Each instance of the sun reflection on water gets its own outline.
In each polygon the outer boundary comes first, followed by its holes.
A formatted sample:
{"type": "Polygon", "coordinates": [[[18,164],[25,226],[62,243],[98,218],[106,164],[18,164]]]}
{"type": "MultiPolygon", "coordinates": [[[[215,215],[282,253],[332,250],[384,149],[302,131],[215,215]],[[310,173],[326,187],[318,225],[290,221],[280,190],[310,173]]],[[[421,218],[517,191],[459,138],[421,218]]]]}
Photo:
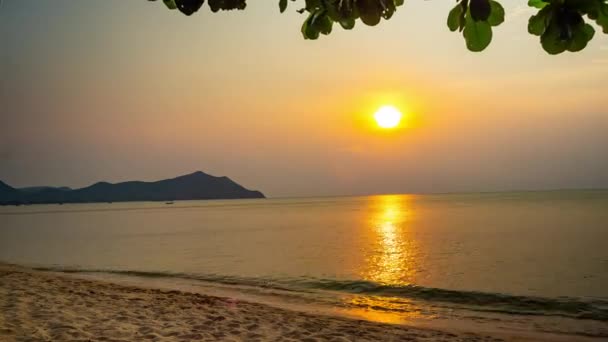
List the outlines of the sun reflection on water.
{"type": "MultiPolygon", "coordinates": [[[[401,286],[415,283],[416,259],[416,245],[411,236],[408,227],[414,214],[411,203],[414,196],[404,195],[384,195],[371,197],[368,209],[365,218],[365,229],[369,240],[369,244],[360,276],[363,279],[384,285],[401,286]]],[[[375,295],[356,295],[344,297],[344,301],[351,307],[350,314],[370,320],[375,321],[394,323],[412,323],[421,319],[421,309],[418,304],[406,298],[392,296],[388,293],[381,294],[375,295]]]]}
{"type": "Polygon", "coordinates": [[[411,256],[412,241],[407,239],[407,228],[406,224],[411,217],[413,211],[407,206],[411,196],[397,195],[373,196],[369,214],[369,226],[374,240],[374,249],[366,260],[367,268],[364,277],[375,282],[386,284],[400,284],[413,282],[413,266],[407,264],[411,256]]]}

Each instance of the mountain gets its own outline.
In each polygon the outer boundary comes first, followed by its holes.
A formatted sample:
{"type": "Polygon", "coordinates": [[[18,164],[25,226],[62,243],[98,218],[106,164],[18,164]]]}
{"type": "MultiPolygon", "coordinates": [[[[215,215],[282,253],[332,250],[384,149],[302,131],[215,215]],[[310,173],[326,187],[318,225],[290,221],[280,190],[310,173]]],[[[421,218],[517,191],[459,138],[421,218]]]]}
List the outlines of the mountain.
{"type": "Polygon", "coordinates": [[[47,187],[40,187],[21,189],[15,189],[0,181],[0,202],[5,204],[24,203],[40,204],[45,203],[81,203],[104,202],[149,201],[194,200],[216,199],[265,198],[261,192],[248,190],[227,177],[217,177],[198,171],[191,174],[169,179],[154,182],[132,181],[113,184],[106,182],[99,182],[87,187],[78,189],[47,187]]]}
{"type": "Polygon", "coordinates": [[[7,202],[12,202],[19,201],[21,194],[19,190],[12,187],[1,181],[0,182],[0,203],[7,202]]]}
{"type": "Polygon", "coordinates": [[[72,190],[71,188],[67,187],[60,187],[42,186],[32,186],[34,187],[30,187],[18,188],[19,191],[30,193],[33,193],[45,190],[52,189],[62,190],[66,191],[68,190],[72,190]]]}

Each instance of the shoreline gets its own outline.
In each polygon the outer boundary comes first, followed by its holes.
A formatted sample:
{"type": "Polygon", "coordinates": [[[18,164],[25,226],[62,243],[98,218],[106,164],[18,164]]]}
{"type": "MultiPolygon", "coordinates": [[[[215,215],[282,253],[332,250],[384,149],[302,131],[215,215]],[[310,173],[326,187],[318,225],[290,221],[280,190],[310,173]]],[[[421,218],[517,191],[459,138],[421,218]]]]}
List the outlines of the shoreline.
{"type": "MultiPolygon", "coordinates": [[[[225,297],[163,289],[142,287],[115,283],[102,280],[92,280],[54,272],[32,270],[25,267],[0,263],[0,341],[34,340],[39,341],[63,341],[70,340],[115,341],[149,340],[160,341],[243,341],[470,341],[571,341],[573,336],[494,333],[448,329],[438,329],[377,322],[341,316],[303,312],[225,297]]],[[[582,341],[597,341],[581,337],[576,338],[582,341]]]]}
{"type": "Polygon", "coordinates": [[[272,307],[267,305],[180,291],[145,288],[86,279],[50,272],[33,270],[20,266],[0,264],[0,339],[4,341],[32,340],[51,341],[82,340],[107,341],[155,340],[160,341],[193,341],[241,340],[262,341],[270,340],[299,341],[375,341],[380,340],[403,341],[499,341],[488,336],[468,334],[457,335],[453,333],[434,330],[305,313],[272,307]]]}

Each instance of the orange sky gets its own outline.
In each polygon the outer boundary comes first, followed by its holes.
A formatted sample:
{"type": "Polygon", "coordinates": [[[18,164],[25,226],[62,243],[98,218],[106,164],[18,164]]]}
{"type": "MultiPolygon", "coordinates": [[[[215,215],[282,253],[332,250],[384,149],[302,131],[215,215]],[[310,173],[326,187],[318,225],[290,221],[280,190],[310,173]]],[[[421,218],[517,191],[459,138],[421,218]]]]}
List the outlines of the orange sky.
{"type": "Polygon", "coordinates": [[[218,175],[227,175],[246,186],[260,190],[271,196],[296,196],[376,193],[466,191],[608,186],[608,84],[608,36],[599,33],[583,53],[549,56],[542,50],[537,38],[526,33],[526,24],[531,12],[518,1],[501,1],[507,10],[507,21],[495,29],[493,44],[481,54],[467,52],[461,35],[449,32],[444,21],[454,1],[409,1],[391,20],[372,28],[359,25],[350,33],[337,28],[330,36],[305,42],[298,29],[304,17],[295,12],[296,4],[281,15],[274,1],[251,1],[247,11],[213,14],[206,9],[191,18],[166,10],[162,4],[143,1],[37,1],[5,0],[0,12],[0,102],[2,106],[0,133],[0,179],[15,186],[48,185],[84,186],[96,181],[153,180],[201,170],[218,175]],[[391,103],[407,113],[404,127],[394,131],[380,131],[368,123],[376,108],[391,103]]]}

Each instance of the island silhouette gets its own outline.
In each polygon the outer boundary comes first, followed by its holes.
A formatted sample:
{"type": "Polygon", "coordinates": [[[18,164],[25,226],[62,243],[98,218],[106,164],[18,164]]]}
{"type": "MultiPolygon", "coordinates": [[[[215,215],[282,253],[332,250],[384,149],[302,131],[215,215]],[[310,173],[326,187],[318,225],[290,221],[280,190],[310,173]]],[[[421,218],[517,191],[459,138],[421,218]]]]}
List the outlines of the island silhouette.
{"type": "Polygon", "coordinates": [[[83,203],[106,202],[151,201],[198,200],[223,199],[258,198],[266,198],[260,191],[249,190],[225,176],[216,177],[197,170],[193,173],[169,179],[151,182],[137,181],[130,181],[117,183],[99,182],[87,187],[76,189],[65,187],[55,187],[45,186],[22,188],[14,188],[0,180],[0,205],[83,203]]]}

